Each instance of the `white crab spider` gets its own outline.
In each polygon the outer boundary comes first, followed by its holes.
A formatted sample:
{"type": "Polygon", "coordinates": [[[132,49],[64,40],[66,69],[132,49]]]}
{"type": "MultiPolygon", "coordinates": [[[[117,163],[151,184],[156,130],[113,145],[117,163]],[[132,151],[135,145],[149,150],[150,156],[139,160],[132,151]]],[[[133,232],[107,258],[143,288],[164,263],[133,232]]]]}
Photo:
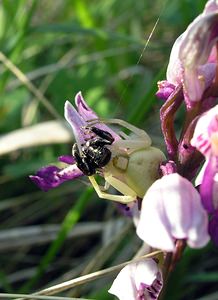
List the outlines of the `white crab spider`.
{"type": "Polygon", "coordinates": [[[121,139],[108,146],[112,154],[112,157],[110,161],[103,169],[103,176],[105,180],[105,188],[100,187],[95,178],[94,175],[88,177],[95,190],[99,197],[105,199],[123,203],[128,203],[134,201],[138,198],[143,198],[147,190],[158,177],[158,168],[161,162],[166,159],[162,151],[156,148],[151,146],[151,140],[147,133],[123,120],[117,119],[102,120],[96,119],[98,120],[91,120],[88,124],[93,125],[99,123],[104,123],[115,124],[124,127],[133,133],[131,135],[127,135],[123,132],[119,133],[121,139]],[[110,194],[107,191],[110,185],[116,189],[121,195],[110,194]]]}

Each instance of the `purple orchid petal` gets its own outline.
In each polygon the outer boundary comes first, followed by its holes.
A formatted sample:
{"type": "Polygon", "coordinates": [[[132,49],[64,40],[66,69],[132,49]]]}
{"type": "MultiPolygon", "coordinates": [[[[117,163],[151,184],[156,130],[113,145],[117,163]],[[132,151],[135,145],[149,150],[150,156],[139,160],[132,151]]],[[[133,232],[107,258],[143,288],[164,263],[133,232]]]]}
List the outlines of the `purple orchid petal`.
{"type": "Polygon", "coordinates": [[[156,84],[158,84],[158,92],[157,90],[156,95],[159,99],[163,100],[167,100],[172,93],[173,93],[175,89],[175,85],[167,81],[168,80],[162,80],[164,81],[160,81],[156,84]]]}
{"type": "Polygon", "coordinates": [[[205,8],[203,14],[206,14],[211,13],[217,10],[218,10],[218,4],[217,0],[210,0],[206,3],[205,8]]]}
{"type": "Polygon", "coordinates": [[[58,167],[54,166],[47,166],[42,168],[34,175],[29,176],[32,181],[41,189],[44,191],[48,191],[48,190],[56,187],[63,183],[65,181],[72,180],[84,175],[83,174],[82,171],[79,170],[75,164],[64,169],[59,169],[58,167]]]}
{"type": "Polygon", "coordinates": [[[202,95],[208,84],[215,75],[215,69],[214,64],[210,64],[205,72],[202,73],[203,70],[199,68],[208,62],[212,49],[218,38],[218,19],[217,14],[218,10],[215,10],[214,13],[205,13],[196,18],[194,22],[190,24],[186,31],[184,35],[180,46],[179,57],[182,63],[184,70],[184,86],[187,92],[190,101],[198,101],[201,99],[202,95]]]}
{"type": "Polygon", "coordinates": [[[66,100],[64,109],[65,113],[65,118],[68,122],[72,128],[75,139],[78,145],[84,144],[85,140],[84,132],[83,128],[87,125],[85,121],[80,115],[77,111],[68,100],[67,102],[66,100]]]}
{"type": "Polygon", "coordinates": [[[180,84],[181,84],[182,79],[183,75],[183,68],[182,63],[179,57],[179,53],[181,45],[183,39],[184,33],[178,37],[175,42],[172,48],[170,56],[169,63],[167,69],[166,77],[168,82],[176,86],[180,84]]]}
{"type": "Polygon", "coordinates": [[[197,148],[197,150],[201,152],[206,158],[210,157],[213,152],[218,155],[218,149],[216,150],[218,147],[216,142],[213,142],[213,137],[217,135],[218,129],[218,105],[216,105],[216,106],[209,110],[200,117],[196,125],[194,133],[191,141],[191,145],[197,148]]]}
{"type": "Polygon", "coordinates": [[[205,157],[206,161],[196,180],[196,184],[201,184],[200,188],[200,192],[203,205],[209,213],[214,213],[218,208],[218,182],[217,178],[218,170],[218,106],[215,106],[200,117],[195,128],[194,134],[192,139],[191,144],[199,150],[205,157]]]}
{"type": "MultiPolygon", "coordinates": [[[[168,82],[177,86],[182,84],[184,91],[184,98],[188,109],[194,106],[196,101],[201,100],[203,93],[212,83],[215,77],[215,71],[217,55],[215,44],[218,38],[218,3],[214,0],[212,0],[207,3],[203,12],[191,23],[183,34],[179,36],[173,45],[167,70],[167,82],[168,82]]],[[[160,92],[160,97],[162,91],[160,92]]]]}
{"type": "Polygon", "coordinates": [[[212,215],[211,220],[209,222],[209,233],[213,242],[218,246],[218,214],[216,211],[216,213],[212,215]]]}
{"type": "Polygon", "coordinates": [[[209,63],[202,65],[198,67],[198,74],[197,74],[199,78],[204,78],[204,90],[211,86],[212,83],[214,79],[216,71],[216,66],[217,64],[213,62],[209,63]]]}
{"type": "MultiPolygon", "coordinates": [[[[82,118],[86,121],[98,120],[99,119],[96,113],[88,106],[83,97],[81,92],[78,92],[75,98],[75,103],[77,107],[78,112],[82,118]]],[[[115,141],[119,140],[120,139],[119,135],[115,133],[112,129],[101,122],[97,123],[94,126],[102,130],[109,132],[113,137],[115,141]]],[[[89,126],[89,124],[87,121],[87,126],[89,126]]]]}
{"type": "Polygon", "coordinates": [[[61,162],[63,162],[67,164],[74,164],[75,162],[75,158],[71,155],[63,155],[59,157],[58,156],[58,160],[61,162]]]}
{"type": "Polygon", "coordinates": [[[205,209],[210,213],[214,213],[218,208],[218,196],[217,191],[218,187],[218,183],[215,178],[215,177],[218,172],[218,157],[213,155],[212,154],[209,160],[208,158],[208,162],[206,167],[204,173],[202,181],[200,188],[200,191],[202,203],[205,209]]]}
{"type": "Polygon", "coordinates": [[[85,122],[86,121],[96,119],[98,119],[98,117],[96,113],[88,106],[83,97],[81,92],[78,92],[76,96],[75,97],[75,102],[78,112],[85,122]]]}
{"type": "Polygon", "coordinates": [[[60,170],[60,173],[59,171],[58,176],[62,179],[67,180],[71,180],[75,179],[84,175],[82,171],[78,168],[76,164],[74,164],[60,170]]]}

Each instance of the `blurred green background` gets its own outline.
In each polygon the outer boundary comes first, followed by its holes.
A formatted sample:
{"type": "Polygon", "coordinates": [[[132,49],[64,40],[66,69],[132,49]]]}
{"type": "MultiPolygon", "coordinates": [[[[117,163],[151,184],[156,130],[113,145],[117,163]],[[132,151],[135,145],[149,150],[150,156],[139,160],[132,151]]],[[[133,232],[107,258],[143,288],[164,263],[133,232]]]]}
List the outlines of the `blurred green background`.
{"type": "MultiPolygon", "coordinates": [[[[101,117],[108,118],[116,117],[128,121],[150,133],[155,144],[164,149],[164,145],[161,135],[158,111],[162,103],[155,96],[157,80],[165,79],[165,73],[171,47],[175,39],[202,10],[206,0],[151,0],[100,0],[1,0],[0,5],[0,52],[0,72],[0,163],[1,167],[0,180],[1,185],[0,202],[0,291],[7,293],[29,293],[81,275],[93,272],[130,259],[140,246],[140,242],[128,220],[122,217],[115,204],[99,199],[85,181],[68,182],[58,188],[46,193],[42,192],[29,180],[28,175],[36,172],[38,168],[51,163],[57,163],[57,157],[63,154],[70,154],[73,141],[70,134],[60,125],[63,120],[63,106],[67,99],[73,102],[76,93],[81,90],[87,102],[101,117]],[[52,127],[48,125],[51,120],[55,121],[52,127]],[[42,125],[40,131],[36,124],[42,125]]],[[[206,249],[195,251],[187,250],[183,258],[169,284],[165,300],[193,299],[212,300],[218,299],[217,289],[218,277],[217,250],[211,245],[206,249]]],[[[60,295],[97,299],[114,299],[107,291],[115,274],[113,274],[74,289],[65,291],[60,295]]],[[[183,119],[178,118],[177,123],[178,129],[183,119]]]]}

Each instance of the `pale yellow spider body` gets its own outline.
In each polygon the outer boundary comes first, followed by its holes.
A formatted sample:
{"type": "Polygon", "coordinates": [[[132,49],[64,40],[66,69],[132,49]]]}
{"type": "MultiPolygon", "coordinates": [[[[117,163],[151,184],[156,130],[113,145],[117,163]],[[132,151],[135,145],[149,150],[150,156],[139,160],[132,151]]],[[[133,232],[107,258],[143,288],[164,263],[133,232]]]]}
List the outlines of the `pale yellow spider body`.
{"type": "Polygon", "coordinates": [[[147,190],[151,185],[159,176],[158,172],[160,163],[166,159],[164,153],[157,148],[151,146],[151,140],[146,132],[122,120],[116,119],[111,119],[103,122],[105,123],[116,124],[128,129],[134,134],[129,135],[129,136],[122,132],[119,133],[121,139],[113,143],[109,148],[112,153],[112,157],[110,161],[103,169],[103,176],[105,180],[105,186],[100,188],[94,176],[89,176],[90,181],[100,198],[114,201],[122,203],[129,203],[136,200],[138,198],[143,198],[147,190]],[[107,193],[109,186],[113,186],[121,195],[107,193]]]}

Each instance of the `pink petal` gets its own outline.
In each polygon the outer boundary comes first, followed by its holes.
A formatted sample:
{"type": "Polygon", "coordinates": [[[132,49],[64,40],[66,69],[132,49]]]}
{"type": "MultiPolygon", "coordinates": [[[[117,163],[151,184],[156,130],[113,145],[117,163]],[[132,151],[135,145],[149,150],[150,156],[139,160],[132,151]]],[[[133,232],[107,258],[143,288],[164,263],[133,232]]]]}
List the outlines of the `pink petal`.
{"type": "Polygon", "coordinates": [[[120,300],[141,300],[139,299],[153,300],[157,299],[163,285],[162,280],[162,276],[160,271],[156,263],[153,259],[145,259],[138,262],[130,264],[123,268],[117,276],[112,285],[109,291],[109,293],[116,295],[120,300]]]}
{"type": "Polygon", "coordinates": [[[188,180],[176,173],[164,176],[153,184],[146,193],[142,203],[141,215],[137,229],[137,233],[139,237],[152,247],[161,249],[167,251],[173,251],[175,247],[174,244],[175,239],[187,239],[187,243],[194,247],[202,247],[208,242],[209,238],[207,231],[208,223],[206,211],[202,207],[199,194],[188,180]]]}

